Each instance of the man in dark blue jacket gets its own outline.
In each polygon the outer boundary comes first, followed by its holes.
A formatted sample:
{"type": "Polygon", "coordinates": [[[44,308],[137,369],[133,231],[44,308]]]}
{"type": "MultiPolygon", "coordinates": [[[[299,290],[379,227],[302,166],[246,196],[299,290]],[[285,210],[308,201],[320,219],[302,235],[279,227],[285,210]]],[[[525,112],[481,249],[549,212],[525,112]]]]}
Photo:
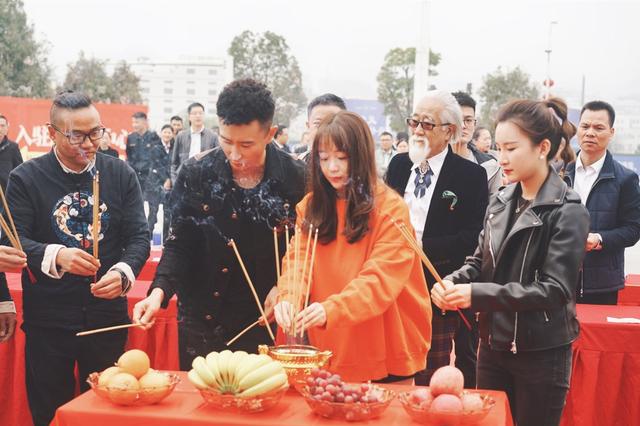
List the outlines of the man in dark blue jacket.
{"type": "Polygon", "coordinates": [[[574,164],[569,165],[566,170],[565,180],[581,197],[590,214],[590,231],[586,245],[587,254],[584,260],[582,278],[578,286],[577,303],[617,305],[618,291],[624,287],[624,249],[634,245],[640,238],[640,189],[637,174],[623,166],[612,157],[607,148],[614,134],[615,111],[610,104],[600,101],[593,101],[586,104],[582,109],[577,135],[581,150],[574,164]]]}
{"type": "MultiPolygon", "coordinates": [[[[11,172],[7,189],[7,199],[30,270],[22,270],[23,304],[23,330],[25,334],[25,365],[27,396],[34,426],[49,425],[57,408],[73,398],[77,384],[74,371],[77,364],[80,391],[88,390],[86,379],[91,372],[100,371],[112,365],[124,351],[127,334],[126,329],[79,337],[75,334],[80,331],[121,324],[129,322],[126,294],[131,288],[149,254],[148,226],[145,220],[141,190],[134,171],[122,161],[106,155],[95,155],[98,146],[105,133],[98,111],[86,95],[67,91],[56,96],[50,113],[49,134],[55,145],[49,153],[25,162],[11,172]],[[96,241],[94,232],[92,177],[96,170],[100,173],[99,208],[96,241]],[[91,255],[97,239],[99,243],[98,257],[91,255]]],[[[1,242],[7,243],[6,235],[1,242]]]]}

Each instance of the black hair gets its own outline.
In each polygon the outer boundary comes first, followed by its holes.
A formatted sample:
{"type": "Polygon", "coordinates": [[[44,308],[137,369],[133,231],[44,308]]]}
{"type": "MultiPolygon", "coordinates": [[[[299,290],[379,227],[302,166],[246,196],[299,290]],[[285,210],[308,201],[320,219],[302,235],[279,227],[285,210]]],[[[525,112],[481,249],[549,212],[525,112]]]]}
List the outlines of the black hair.
{"type": "Polygon", "coordinates": [[[8,120],[7,117],[1,114],[0,115],[0,119],[4,119],[8,124],[8,120]]]}
{"type": "Polygon", "coordinates": [[[390,132],[386,131],[385,131],[380,134],[380,139],[383,136],[388,136],[392,138],[393,141],[393,136],[390,132]]]}
{"type": "Polygon", "coordinates": [[[278,124],[276,132],[274,136],[274,138],[278,138],[283,132],[284,130],[288,128],[286,125],[281,125],[283,124],[279,125],[278,124]]]}
{"type": "Polygon", "coordinates": [[[398,132],[396,136],[397,143],[398,142],[402,141],[406,141],[408,142],[409,137],[407,132],[398,132]]]}
{"type": "Polygon", "coordinates": [[[562,139],[569,142],[576,132],[576,128],[568,119],[568,107],[562,99],[556,98],[551,98],[543,101],[523,100],[513,100],[502,107],[498,113],[496,123],[509,121],[519,127],[531,140],[534,145],[539,145],[545,139],[549,140],[551,144],[550,150],[547,156],[547,160],[553,160],[561,144],[562,139]]]}
{"type": "Polygon", "coordinates": [[[52,106],[50,110],[50,121],[53,123],[58,110],[60,109],[71,110],[76,110],[91,107],[92,103],[91,99],[86,95],[82,93],[69,90],[65,90],[58,93],[53,100],[52,106]]]}
{"type": "Polygon", "coordinates": [[[161,132],[166,129],[168,128],[169,129],[173,131],[173,129],[170,124],[166,124],[162,126],[161,131],[161,132]]]}
{"type": "Polygon", "coordinates": [[[140,112],[135,112],[132,116],[132,118],[139,119],[147,120],[147,116],[146,113],[139,111],[140,112]]]}
{"type": "Polygon", "coordinates": [[[179,115],[175,115],[171,117],[169,121],[178,121],[183,122],[183,121],[182,117],[178,116],[179,115]]]}
{"type": "Polygon", "coordinates": [[[473,109],[475,114],[476,108],[476,102],[468,93],[461,91],[456,91],[458,92],[453,92],[451,93],[454,97],[460,106],[461,107],[465,106],[473,109]]]}
{"type": "Polygon", "coordinates": [[[190,113],[193,108],[198,107],[202,108],[202,109],[204,113],[205,108],[204,107],[201,103],[197,102],[192,102],[188,107],[187,112],[190,113]]]}
{"type": "Polygon", "coordinates": [[[585,110],[593,111],[597,111],[606,110],[608,114],[609,118],[609,123],[610,127],[614,127],[615,117],[615,111],[613,107],[608,103],[603,101],[595,100],[596,101],[591,101],[585,104],[581,111],[580,116],[581,118],[585,110]]]}
{"type": "Polygon", "coordinates": [[[342,110],[346,110],[346,104],[342,98],[334,94],[326,93],[315,98],[308,104],[307,110],[308,116],[310,115],[312,110],[317,106],[322,105],[331,105],[339,107],[342,110]]]}
{"type": "Polygon", "coordinates": [[[269,127],[273,120],[275,109],[275,103],[271,93],[265,84],[252,79],[240,79],[232,82],[225,86],[218,98],[216,106],[217,110],[217,114],[222,124],[229,125],[239,125],[248,124],[256,120],[264,127],[269,127]]]}

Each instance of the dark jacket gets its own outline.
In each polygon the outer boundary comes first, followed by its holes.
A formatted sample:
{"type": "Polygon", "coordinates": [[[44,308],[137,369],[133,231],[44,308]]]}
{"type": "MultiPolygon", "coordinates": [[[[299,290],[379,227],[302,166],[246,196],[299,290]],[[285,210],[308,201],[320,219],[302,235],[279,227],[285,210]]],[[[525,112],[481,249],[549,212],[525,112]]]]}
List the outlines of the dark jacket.
{"type": "Polygon", "coordinates": [[[3,190],[6,190],[8,179],[10,172],[18,166],[23,163],[23,161],[18,144],[10,140],[5,136],[0,143],[0,184],[3,190]]]}
{"type": "MultiPolygon", "coordinates": [[[[191,128],[186,128],[178,133],[176,136],[171,158],[171,178],[174,183],[178,175],[178,170],[183,163],[189,158],[191,143],[191,128]]],[[[219,144],[217,135],[211,130],[205,127],[201,132],[201,152],[209,150],[218,146],[219,144]]]]}
{"type": "Polygon", "coordinates": [[[162,192],[167,179],[170,179],[171,175],[170,171],[171,165],[171,157],[174,146],[174,140],[172,139],[169,146],[169,150],[167,151],[163,143],[154,145],[151,152],[151,162],[149,175],[148,177],[147,190],[157,192],[162,192]]]}
{"type": "Polygon", "coordinates": [[[98,153],[99,152],[103,154],[111,156],[115,158],[119,158],[119,154],[118,151],[110,147],[109,147],[105,150],[104,150],[101,148],[98,149],[98,153]]]}
{"type": "MultiPolygon", "coordinates": [[[[171,196],[172,214],[171,231],[150,290],[159,286],[165,292],[164,307],[175,292],[178,296],[180,317],[198,321],[206,321],[223,339],[229,339],[261,315],[233,250],[228,244],[229,239],[234,239],[262,304],[276,281],[274,242],[272,229],[288,219],[295,221],[295,207],[304,195],[304,165],[270,143],[266,149],[266,162],[263,180],[253,189],[242,189],[234,183],[230,167],[221,148],[206,151],[187,160],[181,168],[171,196]]],[[[285,251],[284,236],[281,232],[279,240],[281,258],[285,251]]],[[[263,327],[261,341],[256,343],[268,343],[269,336],[263,327]]],[[[244,347],[248,346],[243,336],[237,344],[244,347]]]]}
{"type": "Polygon", "coordinates": [[[581,203],[578,195],[572,190],[550,168],[549,175],[530,207],[510,226],[521,192],[520,184],[512,184],[493,196],[486,213],[484,229],[480,235],[478,246],[474,254],[467,259],[464,266],[445,278],[456,283],[472,283],[471,309],[480,312],[480,336],[494,350],[528,351],[548,349],[568,344],[577,337],[579,330],[575,307],[575,294],[588,231],[588,213],[581,203]]]}
{"type": "MultiPolygon", "coordinates": [[[[76,331],[128,322],[127,299],[120,297],[110,300],[93,297],[88,286],[94,278],[65,273],[61,279],[53,279],[42,272],[42,263],[47,245],[56,244],[92,251],[93,247],[90,228],[92,221],[92,177],[89,171],[81,174],[64,173],[53,151],[47,154],[25,162],[11,173],[7,193],[7,199],[22,245],[27,256],[28,265],[35,278],[35,283],[31,283],[28,272],[22,270],[24,324],[45,327],[59,328],[76,331]]],[[[131,267],[135,276],[139,273],[149,254],[148,226],[144,213],[141,191],[134,172],[123,161],[98,153],[96,157],[96,166],[100,173],[101,238],[99,242],[101,267],[98,273],[98,279],[117,262],[125,262],[131,267]]]]}
{"type": "MultiPolygon", "coordinates": [[[[589,294],[616,291],[624,287],[624,249],[634,245],[640,238],[640,188],[637,174],[623,166],[607,152],[603,166],[585,203],[590,215],[590,233],[600,233],[602,240],[602,250],[594,250],[587,253],[584,260],[582,279],[580,283],[579,292],[589,294]]],[[[567,166],[564,179],[572,188],[575,180],[575,162],[567,166]]]]}
{"type": "Polygon", "coordinates": [[[0,274],[0,302],[11,301],[12,301],[12,297],[11,297],[6,278],[6,274],[2,271],[0,274]]]}
{"type": "MultiPolygon", "coordinates": [[[[487,178],[484,168],[455,154],[449,147],[435,187],[423,233],[422,243],[424,251],[434,265],[441,277],[454,271],[464,264],[465,257],[472,254],[476,246],[488,200],[487,178]],[[445,190],[455,194],[457,200],[445,197],[445,190]]],[[[401,153],[392,158],[387,171],[386,182],[403,197],[413,164],[407,153],[401,153]]],[[[425,275],[430,290],[436,281],[425,268],[425,275]]],[[[440,313],[440,309],[434,306],[435,312],[440,313]]]]}
{"type": "Polygon", "coordinates": [[[148,130],[142,135],[136,132],[131,133],[127,136],[126,145],[127,162],[136,173],[143,193],[147,188],[147,178],[149,174],[151,166],[151,153],[157,144],[161,144],[161,140],[156,132],[148,130]]]}

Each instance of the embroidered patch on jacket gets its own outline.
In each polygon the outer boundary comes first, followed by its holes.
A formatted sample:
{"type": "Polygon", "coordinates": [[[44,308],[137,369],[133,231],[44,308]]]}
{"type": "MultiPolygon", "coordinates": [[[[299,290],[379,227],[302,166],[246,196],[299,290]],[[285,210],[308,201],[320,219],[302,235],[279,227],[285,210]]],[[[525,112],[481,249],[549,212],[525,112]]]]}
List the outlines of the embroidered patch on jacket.
{"type": "MultiPolygon", "coordinates": [[[[56,234],[62,243],[68,247],[80,248],[86,250],[93,246],[93,240],[92,236],[93,228],[92,220],[93,212],[93,197],[90,193],[83,191],[77,191],[66,195],[57,201],[52,211],[52,225],[56,234]]],[[[109,225],[110,216],[105,203],[101,201],[99,212],[99,241],[103,239],[109,225]]]]}

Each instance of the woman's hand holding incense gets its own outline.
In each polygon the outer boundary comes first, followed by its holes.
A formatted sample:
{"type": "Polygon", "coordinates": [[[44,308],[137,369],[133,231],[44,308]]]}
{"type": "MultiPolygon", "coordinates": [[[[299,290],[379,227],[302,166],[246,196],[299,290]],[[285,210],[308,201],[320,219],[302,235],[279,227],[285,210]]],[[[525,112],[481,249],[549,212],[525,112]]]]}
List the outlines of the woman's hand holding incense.
{"type": "Polygon", "coordinates": [[[324,306],[320,303],[314,302],[305,309],[300,312],[296,317],[297,323],[297,329],[304,331],[312,327],[322,327],[326,324],[327,320],[326,312],[324,306]]]}
{"type": "Polygon", "coordinates": [[[293,311],[292,304],[287,301],[281,301],[275,305],[274,310],[275,318],[277,323],[285,332],[289,332],[292,328],[292,315],[293,311]]]}
{"type": "MultiPolygon", "coordinates": [[[[268,323],[272,323],[275,320],[274,309],[277,302],[278,294],[278,289],[275,285],[268,294],[265,300],[264,307],[264,311],[267,318],[268,323]]],[[[260,325],[265,325],[265,321],[261,316],[260,321],[260,325]]]]}

